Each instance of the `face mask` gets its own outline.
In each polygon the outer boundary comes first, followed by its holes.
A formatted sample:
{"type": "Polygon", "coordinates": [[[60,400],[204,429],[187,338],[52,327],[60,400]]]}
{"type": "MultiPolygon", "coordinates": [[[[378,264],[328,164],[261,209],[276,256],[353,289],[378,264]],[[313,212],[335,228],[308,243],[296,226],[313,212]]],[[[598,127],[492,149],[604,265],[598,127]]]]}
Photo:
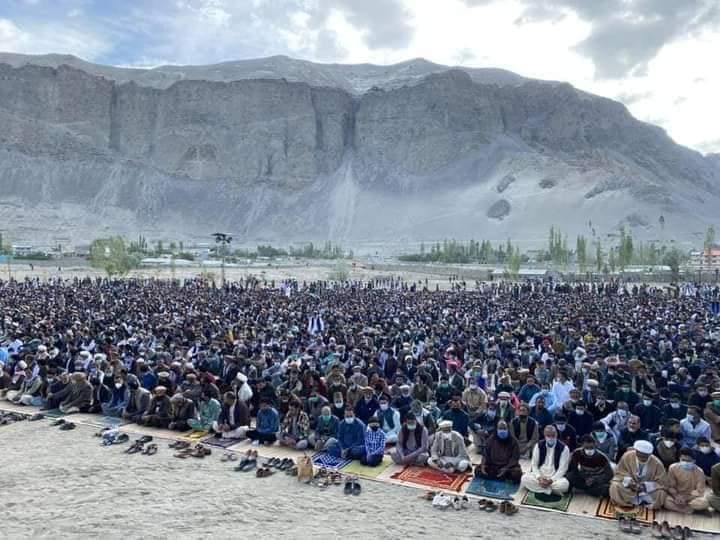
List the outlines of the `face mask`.
{"type": "Polygon", "coordinates": [[[445,382],[439,384],[440,387],[445,388],[449,387],[449,383],[445,382]]]}
{"type": "Polygon", "coordinates": [[[644,400],[643,401],[644,406],[648,407],[652,405],[652,400],[646,400],[648,399],[644,400]]]}
{"type": "Polygon", "coordinates": [[[496,411],[494,410],[488,410],[486,414],[489,419],[493,419],[495,417],[496,413],[496,411]]]}
{"type": "Polygon", "coordinates": [[[711,451],[711,447],[707,446],[703,446],[699,448],[701,453],[705,454],[709,454],[711,451]]]}
{"type": "Polygon", "coordinates": [[[707,396],[708,392],[706,391],[698,391],[698,395],[702,397],[703,397],[707,396]]]}
{"type": "Polygon", "coordinates": [[[671,408],[675,409],[679,409],[680,407],[680,403],[676,402],[671,402],[671,408]]]}
{"type": "Polygon", "coordinates": [[[547,447],[554,447],[556,443],[556,439],[554,438],[547,438],[545,439],[547,447]]]}
{"type": "Polygon", "coordinates": [[[342,401],[336,401],[334,404],[336,408],[341,408],[343,406],[344,402],[342,401]]]}
{"type": "Polygon", "coordinates": [[[720,408],[720,399],[716,400],[713,401],[715,407],[720,408]]]}
{"type": "Polygon", "coordinates": [[[51,384],[55,381],[55,379],[51,377],[48,377],[47,380],[48,383],[51,384]]]}
{"type": "Polygon", "coordinates": [[[354,419],[354,417],[346,417],[345,420],[345,422],[349,424],[353,423],[354,419]]]}
{"type": "Polygon", "coordinates": [[[593,456],[595,453],[595,449],[584,449],[584,454],[587,456],[593,456]]]}
{"type": "Polygon", "coordinates": [[[416,429],[417,425],[416,423],[408,423],[407,426],[408,430],[413,431],[416,429]]]}
{"type": "Polygon", "coordinates": [[[115,387],[116,389],[120,389],[123,385],[122,383],[115,383],[115,387]]]}
{"type": "Polygon", "coordinates": [[[376,425],[372,425],[371,427],[370,425],[370,429],[373,431],[377,431],[379,428],[380,427],[376,425]]]}
{"type": "Polygon", "coordinates": [[[506,439],[508,436],[508,430],[497,430],[497,434],[500,439],[506,439]]]}
{"type": "Polygon", "coordinates": [[[556,423],[556,428],[561,432],[565,430],[566,424],[562,423],[558,423],[557,425],[556,423]]]}
{"type": "Polygon", "coordinates": [[[690,471],[694,469],[695,468],[695,464],[692,462],[682,461],[681,463],[680,461],[680,466],[685,470],[690,471]]]}
{"type": "Polygon", "coordinates": [[[583,415],[584,413],[584,409],[576,409],[575,411],[577,415],[583,415]]]}
{"type": "Polygon", "coordinates": [[[628,394],[630,392],[630,388],[623,387],[621,391],[622,391],[622,393],[628,394]]]}
{"type": "Polygon", "coordinates": [[[469,387],[472,390],[476,390],[478,388],[477,384],[470,384],[469,387]]]}
{"type": "Polygon", "coordinates": [[[674,446],[675,445],[675,441],[671,440],[662,440],[663,444],[668,448],[670,448],[674,446]]]}
{"type": "Polygon", "coordinates": [[[331,419],[331,415],[327,414],[329,415],[322,414],[324,415],[321,415],[322,419],[327,422],[328,421],[331,419]]]}
{"type": "Polygon", "coordinates": [[[628,415],[628,411],[624,410],[625,409],[620,409],[617,411],[619,416],[623,418],[627,416],[628,415]]]}
{"type": "Polygon", "coordinates": [[[601,443],[605,441],[607,437],[607,433],[605,432],[595,432],[595,438],[601,443]]]}
{"type": "Polygon", "coordinates": [[[388,410],[389,406],[388,404],[380,404],[380,409],[384,411],[388,410]]]}

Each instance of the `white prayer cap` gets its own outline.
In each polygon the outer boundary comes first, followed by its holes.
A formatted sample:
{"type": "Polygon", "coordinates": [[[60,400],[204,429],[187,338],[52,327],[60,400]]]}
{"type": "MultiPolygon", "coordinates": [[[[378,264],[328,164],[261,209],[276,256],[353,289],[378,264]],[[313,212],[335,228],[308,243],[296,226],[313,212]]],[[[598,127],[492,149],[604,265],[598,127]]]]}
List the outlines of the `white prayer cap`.
{"type": "Polygon", "coordinates": [[[243,383],[247,381],[247,376],[244,374],[240,372],[236,374],[236,379],[242,382],[243,383]]]}
{"type": "Polygon", "coordinates": [[[633,447],[636,451],[644,454],[648,454],[648,455],[653,453],[653,445],[648,441],[643,440],[639,440],[634,443],[633,447]]]}
{"type": "Polygon", "coordinates": [[[599,382],[597,380],[593,379],[589,379],[588,378],[587,383],[588,386],[597,387],[599,386],[599,382]]]}
{"type": "Polygon", "coordinates": [[[441,429],[448,428],[452,428],[452,421],[448,420],[443,420],[439,422],[438,427],[441,429]]]}

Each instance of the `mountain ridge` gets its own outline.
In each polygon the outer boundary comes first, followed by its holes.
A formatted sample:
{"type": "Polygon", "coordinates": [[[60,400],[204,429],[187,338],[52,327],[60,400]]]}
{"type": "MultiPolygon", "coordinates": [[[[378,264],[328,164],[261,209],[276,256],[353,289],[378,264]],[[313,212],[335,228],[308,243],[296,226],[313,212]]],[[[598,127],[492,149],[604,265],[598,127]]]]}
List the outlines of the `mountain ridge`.
{"type": "MultiPolygon", "coordinates": [[[[451,69],[419,75],[418,60],[410,63],[413,72],[358,93],[356,89],[380,80],[376,72],[364,72],[362,85],[355,80],[350,89],[272,77],[226,81],[183,78],[160,88],[130,78],[123,82],[62,63],[67,57],[44,58],[40,63],[61,62],[57,67],[27,64],[27,57],[13,56],[14,66],[0,53],[0,120],[8,127],[0,136],[0,216],[18,238],[50,238],[64,232],[82,242],[107,233],[193,238],[223,227],[247,237],[275,240],[329,239],[348,242],[391,239],[482,238],[501,240],[510,236],[529,245],[545,241],[545,228],[554,223],[572,233],[612,235],[622,224],[646,239],[661,239],[671,227],[682,238],[692,238],[715,218],[712,207],[720,201],[720,167],[718,160],[675,144],[661,128],[635,120],[623,104],[580,91],[566,83],[511,79],[506,84],[484,83],[465,70],[451,69]],[[662,214],[668,227],[657,224],[662,214]],[[27,219],[28,209],[39,219],[27,219]]],[[[295,71],[307,77],[306,62],[299,60],[295,71]]],[[[111,76],[123,75],[125,68],[108,68],[111,76]]]]}

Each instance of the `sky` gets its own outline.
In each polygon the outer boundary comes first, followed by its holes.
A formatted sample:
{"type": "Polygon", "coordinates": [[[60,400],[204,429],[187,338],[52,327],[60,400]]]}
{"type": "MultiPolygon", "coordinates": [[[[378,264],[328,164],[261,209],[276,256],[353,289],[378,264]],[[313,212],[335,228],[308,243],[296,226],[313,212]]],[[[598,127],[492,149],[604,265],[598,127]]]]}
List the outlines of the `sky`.
{"type": "Polygon", "coordinates": [[[203,64],[281,54],[318,62],[389,64],[420,57],[442,64],[502,68],[533,78],[566,81],[583,90],[622,101],[638,119],[662,126],[674,140],[704,153],[720,151],[720,0],[0,0],[0,51],[34,54],[51,53],[73,54],[91,62],[123,66],[150,67],[166,64],[203,64]]]}

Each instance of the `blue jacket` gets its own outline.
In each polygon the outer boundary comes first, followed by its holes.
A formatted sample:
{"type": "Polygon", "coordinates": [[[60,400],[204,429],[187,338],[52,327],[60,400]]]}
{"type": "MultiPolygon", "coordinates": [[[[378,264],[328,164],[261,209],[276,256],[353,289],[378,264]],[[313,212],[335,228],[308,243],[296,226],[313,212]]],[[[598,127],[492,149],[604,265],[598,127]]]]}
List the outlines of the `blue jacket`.
{"type": "Polygon", "coordinates": [[[256,425],[256,429],[259,433],[268,434],[277,433],[279,430],[279,415],[276,409],[271,407],[264,410],[259,410],[257,414],[256,425]]]}
{"type": "Polygon", "coordinates": [[[148,390],[153,391],[153,390],[157,384],[157,377],[152,371],[148,371],[143,375],[140,376],[140,383],[142,387],[148,390]]]}
{"type": "Polygon", "coordinates": [[[452,421],[453,425],[452,429],[465,437],[468,437],[469,417],[465,411],[456,409],[448,409],[441,417],[442,420],[448,420],[452,421]]]}
{"type": "Polygon", "coordinates": [[[364,446],[366,426],[362,421],[357,418],[356,417],[353,423],[348,423],[343,418],[338,428],[338,439],[341,449],[346,449],[358,446],[364,446]]]}
{"type": "Polygon", "coordinates": [[[365,401],[364,397],[357,402],[354,410],[356,417],[364,423],[367,423],[372,416],[378,411],[379,407],[379,403],[374,397],[368,402],[365,401]]]}

